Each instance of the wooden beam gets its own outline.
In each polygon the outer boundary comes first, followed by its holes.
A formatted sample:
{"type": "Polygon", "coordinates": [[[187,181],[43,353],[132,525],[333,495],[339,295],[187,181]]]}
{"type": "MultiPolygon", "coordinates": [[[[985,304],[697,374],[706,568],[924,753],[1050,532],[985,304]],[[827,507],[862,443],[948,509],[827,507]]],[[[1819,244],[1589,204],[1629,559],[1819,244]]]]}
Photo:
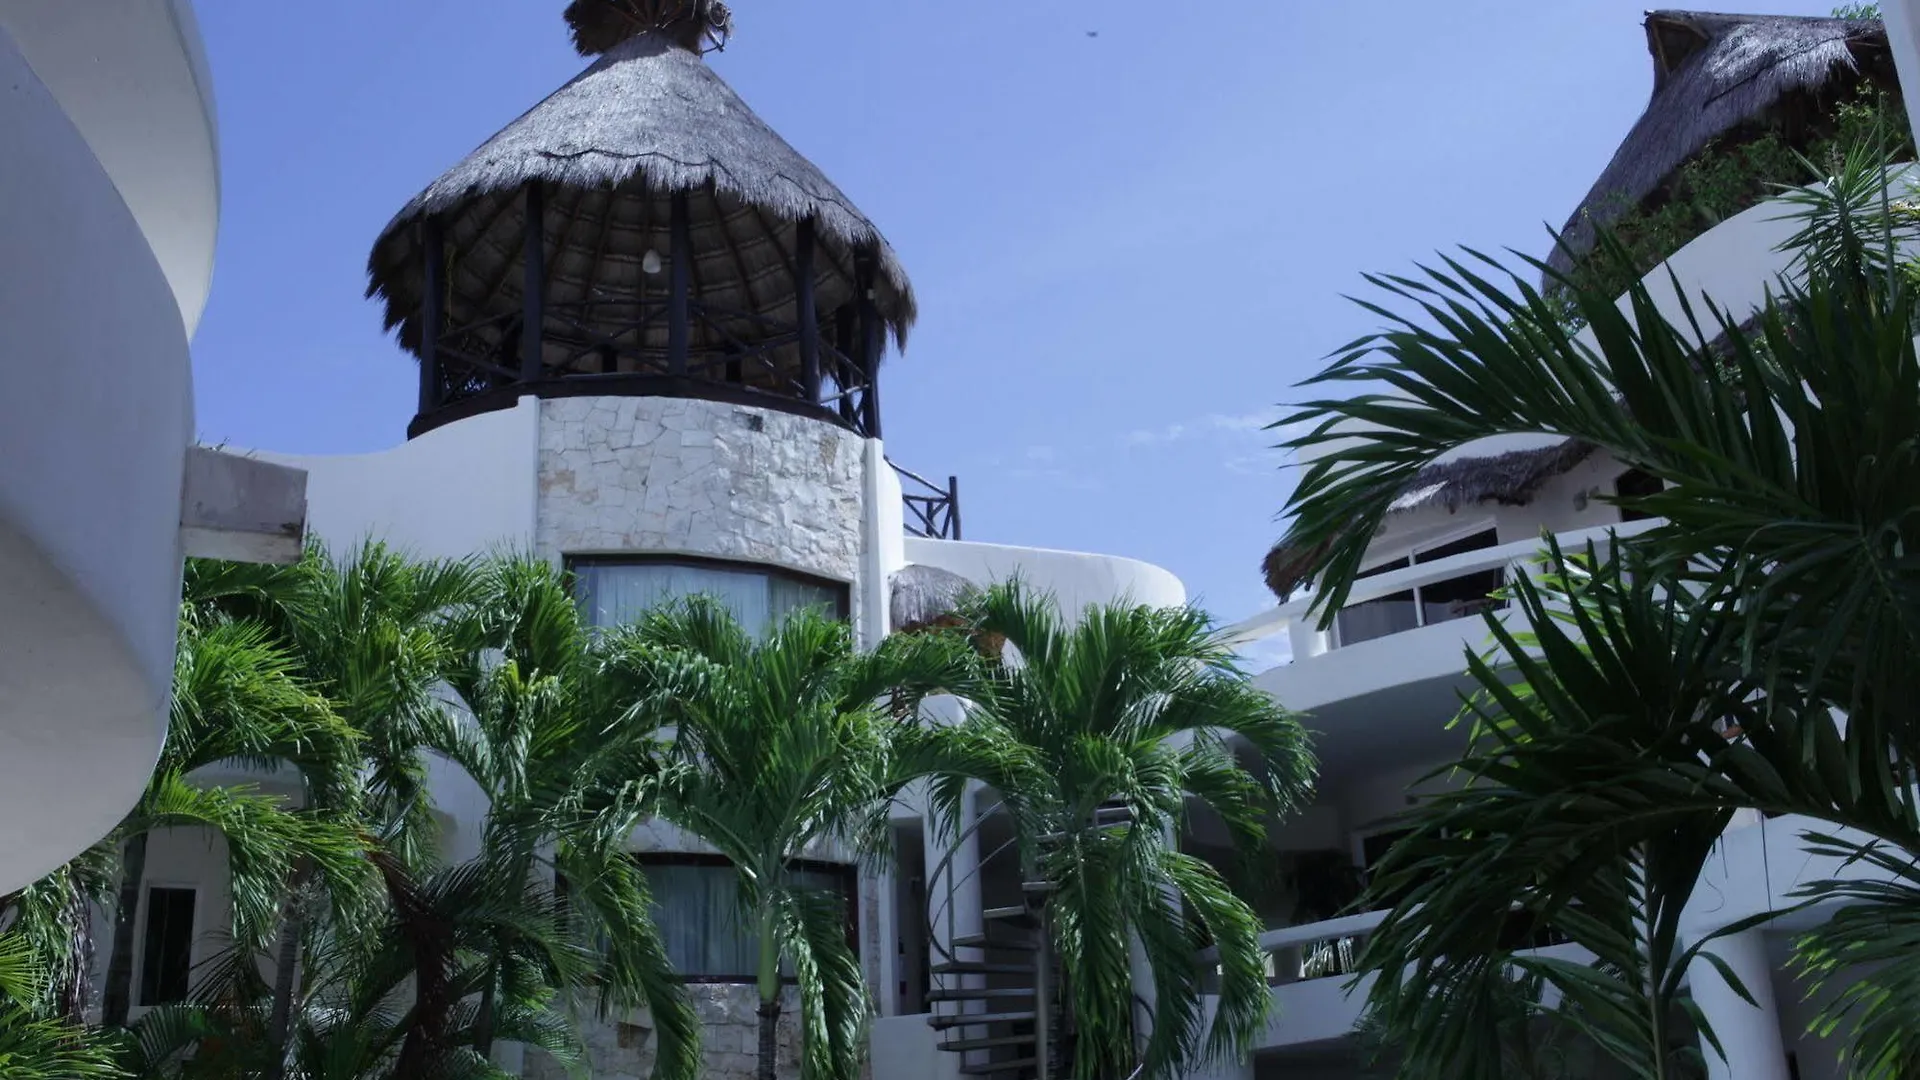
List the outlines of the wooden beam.
{"type": "Polygon", "coordinates": [[[814,271],[815,225],[814,218],[810,216],[798,223],[794,272],[797,324],[802,372],[803,396],[809,403],[818,403],[822,386],[819,349],[820,344],[818,315],[816,307],[814,271]]]}
{"type": "Polygon", "coordinates": [[[670,373],[676,376],[685,375],[688,366],[690,346],[690,303],[692,260],[689,201],[686,191],[676,191],[671,198],[671,258],[668,337],[668,357],[670,373]]]}
{"type": "Polygon", "coordinates": [[[440,403],[439,339],[444,317],[443,307],[445,286],[444,261],[445,254],[440,220],[430,213],[421,223],[421,239],[424,267],[421,313],[419,412],[424,414],[438,407],[440,403]]]}
{"type": "Polygon", "coordinates": [[[544,224],[544,189],[541,180],[528,182],[524,190],[524,208],[523,255],[524,267],[520,381],[524,383],[535,382],[542,377],[542,348],[546,282],[544,224]]]}
{"type": "Polygon", "coordinates": [[[864,434],[870,438],[881,438],[878,386],[878,370],[885,345],[885,327],[879,315],[874,297],[877,257],[870,251],[862,254],[857,261],[857,297],[860,332],[860,369],[865,381],[865,390],[862,400],[864,434]]]}
{"type": "Polygon", "coordinates": [[[841,418],[850,428],[854,423],[854,407],[851,393],[852,388],[847,385],[848,372],[857,366],[854,308],[852,304],[840,306],[836,313],[836,345],[840,358],[835,371],[835,380],[838,391],[838,407],[841,418]]]}

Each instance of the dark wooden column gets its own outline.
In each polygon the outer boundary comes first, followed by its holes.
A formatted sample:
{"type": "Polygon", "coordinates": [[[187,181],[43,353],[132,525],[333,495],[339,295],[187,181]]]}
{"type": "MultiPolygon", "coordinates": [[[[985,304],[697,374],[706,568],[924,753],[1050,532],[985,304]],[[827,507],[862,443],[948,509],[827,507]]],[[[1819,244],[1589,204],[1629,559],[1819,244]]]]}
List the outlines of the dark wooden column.
{"type": "Polygon", "coordinates": [[[853,388],[850,384],[857,366],[856,331],[853,303],[837,308],[835,320],[836,350],[840,356],[835,368],[835,380],[838,391],[838,409],[842,422],[850,427],[854,425],[855,418],[853,388]]]}
{"type": "Polygon", "coordinates": [[[437,216],[429,215],[421,223],[421,239],[424,261],[423,290],[421,311],[419,413],[424,414],[440,406],[440,371],[438,348],[443,319],[444,288],[444,249],[440,222],[437,216]]]}
{"type": "Polygon", "coordinates": [[[862,402],[862,424],[868,437],[881,438],[881,428],[878,386],[878,371],[885,344],[885,328],[875,303],[876,259],[874,253],[868,252],[859,257],[857,265],[857,286],[860,368],[865,386],[862,402]]]}
{"type": "Polygon", "coordinates": [[[671,374],[682,377],[687,373],[690,344],[691,245],[688,194],[682,191],[673,193],[671,201],[671,256],[668,337],[668,361],[671,374]]]}
{"type": "Polygon", "coordinates": [[[523,254],[524,270],[520,378],[524,384],[542,379],[542,330],[546,283],[544,231],[544,190],[541,182],[535,179],[524,188],[524,210],[526,225],[523,234],[523,254]]]}
{"type": "Polygon", "coordinates": [[[818,316],[815,304],[814,257],[815,247],[815,221],[811,216],[798,224],[795,258],[797,325],[802,372],[802,392],[807,403],[819,403],[822,384],[819,349],[820,343],[818,316]]]}
{"type": "Polygon", "coordinates": [[[950,474],[947,494],[950,531],[949,539],[957,541],[962,539],[960,503],[958,493],[958,477],[950,474]]]}

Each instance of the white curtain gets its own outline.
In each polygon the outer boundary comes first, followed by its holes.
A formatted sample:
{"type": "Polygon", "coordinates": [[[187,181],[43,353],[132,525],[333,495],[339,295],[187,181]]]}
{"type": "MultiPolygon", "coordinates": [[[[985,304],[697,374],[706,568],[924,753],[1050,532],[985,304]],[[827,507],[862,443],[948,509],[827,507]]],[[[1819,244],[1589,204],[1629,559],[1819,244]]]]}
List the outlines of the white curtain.
{"type": "MultiPolygon", "coordinates": [[[[679,975],[692,978],[754,980],[758,969],[758,938],[741,915],[737,873],[730,865],[685,865],[643,862],[642,867],[652,894],[654,920],[664,940],[668,956],[679,975]]],[[[847,870],[803,869],[792,871],[794,883],[803,888],[838,893],[851,900],[847,870]]],[[[791,975],[790,966],[783,961],[782,974],[791,975]]]]}
{"type": "Polygon", "coordinates": [[[709,595],[727,607],[744,628],[757,635],[764,633],[791,612],[809,606],[822,607],[832,614],[839,614],[838,588],[753,569],[680,564],[661,560],[629,563],[581,563],[575,569],[580,598],[591,626],[610,627],[631,623],[650,610],[675,599],[695,595],[709,595]]]}

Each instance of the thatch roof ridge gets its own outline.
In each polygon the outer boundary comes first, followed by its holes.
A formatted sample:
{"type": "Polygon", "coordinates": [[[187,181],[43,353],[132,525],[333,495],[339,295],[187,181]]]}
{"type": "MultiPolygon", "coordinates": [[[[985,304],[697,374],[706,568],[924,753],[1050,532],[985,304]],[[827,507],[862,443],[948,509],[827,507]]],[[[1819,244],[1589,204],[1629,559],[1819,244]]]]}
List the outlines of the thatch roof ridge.
{"type": "MultiPolygon", "coordinates": [[[[370,296],[386,294],[380,254],[390,237],[427,215],[447,211],[481,195],[514,190],[533,180],[582,189],[617,187],[639,176],[656,191],[692,191],[708,186],[790,223],[812,216],[822,238],[852,247],[878,251],[876,303],[897,342],[903,342],[917,315],[917,303],[903,265],[880,231],[819,168],[802,155],[752,111],[731,87],[696,54],[658,32],[639,35],[615,45],[582,72],[498,132],[416,195],[383,229],[369,264],[370,296]]],[[[387,327],[392,330],[411,313],[388,303],[387,327]]]]}
{"type": "MultiPolygon", "coordinates": [[[[1597,450],[1592,444],[1568,438],[1552,445],[1481,456],[1461,458],[1426,466],[1407,484],[1390,507],[1389,514],[1399,514],[1432,507],[1443,507],[1450,512],[1479,504],[1523,505],[1531,501],[1545,483],[1586,461],[1597,450]]],[[[1302,549],[1283,538],[1263,557],[1262,574],[1271,591],[1283,602],[1308,581],[1319,560],[1319,551],[1302,549]]]]}
{"type": "Polygon", "coordinates": [[[1880,21],[1811,16],[1726,14],[1659,9],[1646,15],[1648,47],[1655,66],[1654,91],[1646,108],[1562,230],[1562,239],[1549,256],[1549,265],[1563,273],[1595,244],[1596,227],[1607,225],[1641,201],[1708,142],[1765,111],[1790,92],[1820,88],[1840,70],[1858,71],[1852,49],[1865,42],[1885,42],[1885,28],[1880,21]]]}

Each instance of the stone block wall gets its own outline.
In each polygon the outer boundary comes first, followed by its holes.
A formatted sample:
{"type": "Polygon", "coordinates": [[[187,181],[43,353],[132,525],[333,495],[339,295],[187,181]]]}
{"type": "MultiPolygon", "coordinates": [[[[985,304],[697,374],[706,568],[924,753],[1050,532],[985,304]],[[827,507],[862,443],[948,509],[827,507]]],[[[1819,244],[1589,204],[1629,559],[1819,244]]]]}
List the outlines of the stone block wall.
{"type": "MultiPolygon", "coordinates": [[[[689,987],[701,1022],[702,1080],[753,1080],[758,1058],[758,998],[755,986],[698,984],[689,987]]],[[[601,1022],[589,1016],[581,1021],[586,1039],[590,1076],[597,1080],[647,1080],[651,1073],[657,1048],[650,1018],[643,1012],[624,1019],[601,1022]]],[[[782,1015],[777,1028],[779,1075],[783,1078],[798,1078],[800,1038],[798,992],[790,988],[785,992],[782,1015]]],[[[571,1080],[565,1068],[541,1051],[529,1051],[523,1075],[528,1080],[571,1080]]]]}
{"type": "Polygon", "coordinates": [[[536,546],[546,556],[640,552],[691,554],[781,566],[848,583],[858,626],[863,540],[864,441],[854,433],[826,423],[771,410],[694,399],[585,397],[542,401],[536,546]]]}

